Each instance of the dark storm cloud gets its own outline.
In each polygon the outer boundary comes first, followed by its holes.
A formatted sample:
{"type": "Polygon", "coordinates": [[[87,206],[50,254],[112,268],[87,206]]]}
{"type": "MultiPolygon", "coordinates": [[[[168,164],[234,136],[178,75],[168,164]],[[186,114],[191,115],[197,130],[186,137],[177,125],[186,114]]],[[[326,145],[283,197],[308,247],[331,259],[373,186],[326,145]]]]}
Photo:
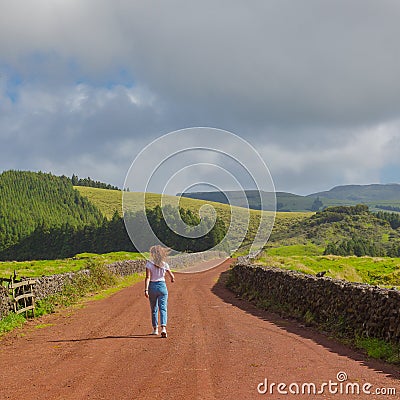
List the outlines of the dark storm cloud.
{"type": "Polygon", "coordinates": [[[148,8],[135,9],[135,22],[130,25],[131,38],[139,38],[145,35],[146,40],[133,40],[132,47],[136,58],[132,60],[138,73],[157,91],[173,97],[180,104],[195,104],[197,109],[209,102],[217,116],[231,113],[231,117],[262,126],[266,124],[295,125],[356,124],[390,118],[398,114],[400,101],[400,83],[396,78],[400,65],[399,26],[400,4],[396,2],[356,1],[280,1],[246,2],[222,2],[219,10],[203,2],[196,8],[184,8],[177,11],[172,7],[161,8],[159,15],[148,8]]]}
{"type": "Polygon", "coordinates": [[[278,188],[302,192],[328,188],[337,183],[367,183],[381,179],[379,172],[390,159],[393,166],[393,149],[399,144],[400,96],[400,43],[400,3],[396,1],[339,1],[232,1],[191,3],[180,1],[112,2],[99,0],[59,2],[2,1],[0,8],[0,111],[1,169],[14,168],[47,169],[57,173],[89,175],[121,185],[126,170],[141,147],[152,139],[171,130],[198,125],[214,126],[230,130],[242,136],[259,149],[272,171],[278,188]]]}

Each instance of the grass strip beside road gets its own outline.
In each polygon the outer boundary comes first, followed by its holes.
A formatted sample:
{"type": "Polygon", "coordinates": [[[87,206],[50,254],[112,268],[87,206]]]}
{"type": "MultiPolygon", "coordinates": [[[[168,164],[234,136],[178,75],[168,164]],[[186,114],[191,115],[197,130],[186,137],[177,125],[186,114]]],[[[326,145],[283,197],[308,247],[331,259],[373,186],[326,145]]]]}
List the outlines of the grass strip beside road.
{"type": "MultiPolygon", "coordinates": [[[[123,289],[144,280],[145,273],[138,273],[123,277],[118,276],[113,274],[100,263],[91,267],[92,275],[82,275],[72,283],[65,286],[62,292],[48,297],[37,302],[37,306],[35,310],[35,317],[38,318],[44,315],[58,312],[67,308],[84,307],[85,303],[106,298],[123,289]]],[[[0,338],[6,333],[23,326],[27,320],[23,314],[18,315],[11,313],[0,321],[0,338]]]]}
{"type": "Polygon", "coordinates": [[[299,245],[270,248],[258,259],[254,262],[257,264],[302,272],[308,274],[314,275],[319,272],[326,271],[326,276],[337,279],[342,279],[353,282],[357,282],[388,287],[400,287],[400,258],[380,257],[376,257],[362,256],[364,257],[350,256],[322,255],[321,247],[310,244],[303,246],[299,245]]]}
{"type": "Polygon", "coordinates": [[[6,261],[0,262],[0,277],[8,278],[16,271],[18,277],[38,277],[44,275],[48,275],[59,274],[67,272],[73,272],[85,269],[90,261],[108,264],[119,261],[143,259],[146,254],[131,252],[122,252],[115,252],[102,254],[86,253],[77,254],[77,255],[71,258],[56,260],[37,260],[17,262],[18,261],[6,261]]]}

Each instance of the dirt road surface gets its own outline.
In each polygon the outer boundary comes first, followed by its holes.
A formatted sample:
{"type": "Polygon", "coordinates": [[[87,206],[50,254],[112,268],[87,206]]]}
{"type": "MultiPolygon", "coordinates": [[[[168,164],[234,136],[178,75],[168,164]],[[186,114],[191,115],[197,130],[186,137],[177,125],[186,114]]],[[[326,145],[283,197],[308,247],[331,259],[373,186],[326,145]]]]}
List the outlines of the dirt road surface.
{"type": "Polygon", "coordinates": [[[144,295],[142,282],[121,291],[104,300],[88,302],[85,307],[46,316],[28,323],[24,328],[5,337],[0,343],[0,399],[108,399],[268,399],[398,399],[400,395],[399,370],[376,361],[372,361],[336,342],[297,323],[257,309],[228,291],[221,282],[229,265],[228,261],[215,268],[194,274],[176,273],[176,283],[170,284],[168,339],[150,336],[151,329],[149,304],[144,295]],[[396,388],[396,395],[361,395],[331,394],[326,386],[323,393],[316,395],[303,394],[279,394],[276,385],[280,383],[286,384],[286,390],[295,391],[305,383],[313,383],[318,386],[331,381],[338,384],[337,375],[340,371],[348,374],[345,383],[372,384],[371,393],[379,389],[396,388]],[[268,391],[261,395],[256,388],[266,379],[268,384],[259,386],[260,392],[268,391]]]}

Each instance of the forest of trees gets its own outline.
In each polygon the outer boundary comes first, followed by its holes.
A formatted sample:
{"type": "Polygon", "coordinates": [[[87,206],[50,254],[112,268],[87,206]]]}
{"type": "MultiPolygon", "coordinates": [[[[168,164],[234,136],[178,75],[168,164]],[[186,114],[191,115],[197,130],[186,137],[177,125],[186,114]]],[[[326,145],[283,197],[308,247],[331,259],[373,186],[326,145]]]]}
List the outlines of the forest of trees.
{"type": "MultiPolygon", "coordinates": [[[[33,232],[17,243],[0,252],[0,260],[14,260],[19,261],[37,259],[54,259],[71,257],[76,254],[85,252],[98,253],[104,253],[118,251],[137,251],[128,236],[123,218],[116,212],[111,220],[104,219],[100,225],[90,225],[78,228],[66,223],[58,227],[51,227],[45,224],[39,224],[33,232]]],[[[137,212],[127,217],[129,223],[141,231],[143,218],[147,218],[154,232],[161,242],[176,251],[194,252],[207,250],[218,244],[224,237],[226,233],[224,223],[218,219],[209,233],[197,239],[191,239],[173,232],[166,223],[161,209],[158,205],[155,209],[148,209],[145,214],[137,212]]],[[[189,210],[179,209],[180,213],[184,222],[195,223],[196,218],[189,210]]],[[[148,249],[154,242],[152,237],[147,243],[144,236],[139,250],[148,249]]],[[[163,213],[168,217],[168,211],[163,213]]]]}
{"type": "Polygon", "coordinates": [[[73,174],[71,178],[71,182],[73,186],[82,186],[98,188],[106,189],[111,190],[121,190],[116,186],[98,181],[93,180],[89,177],[85,178],[79,178],[77,175],[73,174]]]}
{"type": "MultiPolygon", "coordinates": [[[[205,217],[200,225],[200,218],[190,210],[179,208],[179,213],[184,223],[182,227],[172,206],[167,204],[162,210],[159,205],[152,209],[147,209],[145,217],[142,212],[125,215],[126,223],[132,232],[136,226],[141,227],[144,223],[144,218],[146,218],[151,227],[152,231],[156,233],[159,240],[167,246],[177,251],[194,252],[205,251],[212,248],[221,242],[226,235],[227,230],[222,219],[218,218],[215,222],[205,217]]],[[[137,240],[140,242],[135,242],[140,249],[145,249],[152,245],[152,237],[146,237],[145,231],[137,240]]]]}
{"type": "Polygon", "coordinates": [[[319,195],[313,202],[311,207],[310,210],[313,211],[318,211],[324,206],[322,201],[320,200],[319,195]]]}
{"type": "Polygon", "coordinates": [[[392,212],[384,212],[380,211],[375,214],[379,219],[380,219],[388,221],[392,229],[396,229],[400,227],[400,214],[392,212]]]}
{"type": "Polygon", "coordinates": [[[375,207],[379,209],[385,210],[389,211],[400,212],[400,207],[396,206],[388,205],[376,205],[375,207]]]}
{"type": "MultiPolygon", "coordinates": [[[[104,253],[114,251],[136,251],[126,231],[124,220],[116,211],[111,220],[107,220],[97,208],[73,188],[71,180],[66,177],[57,177],[51,174],[15,171],[8,171],[0,174],[0,260],[12,260],[53,259],[70,257],[83,252],[104,253]]],[[[129,222],[141,229],[144,217],[148,220],[158,238],[168,246],[177,251],[197,252],[212,248],[224,238],[226,231],[223,221],[218,218],[212,230],[197,239],[185,238],[186,234],[200,224],[199,218],[189,210],[178,209],[187,230],[181,235],[176,234],[166,225],[165,217],[174,229],[174,214],[171,206],[165,206],[164,213],[158,205],[156,208],[146,210],[145,215],[139,212],[126,216],[129,222]]],[[[203,226],[204,232],[210,228],[211,221],[205,219],[203,226]]],[[[155,243],[148,242],[148,246],[155,243]]]]}
{"type": "Polygon", "coordinates": [[[329,243],[324,252],[325,255],[330,254],[342,256],[362,256],[381,257],[385,256],[392,257],[400,257],[400,242],[395,242],[388,246],[385,246],[381,243],[377,243],[358,237],[354,237],[347,240],[342,240],[339,244],[329,243]]]}
{"type": "Polygon", "coordinates": [[[78,228],[66,223],[60,226],[49,226],[45,224],[39,224],[31,234],[12,246],[7,248],[0,252],[0,260],[15,260],[17,261],[47,259],[55,259],[71,257],[79,253],[87,252],[98,253],[105,253],[113,251],[136,251],[125,230],[123,219],[116,213],[114,217],[109,222],[105,217],[100,225],[88,225],[78,228]]]}
{"type": "Polygon", "coordinates": [[[342,256],[349,256],[354,255],[359,257],[364,256],[373,256],[371,257],[385,256],[386,252],[384,248],[381,244],[372,242],[360,237],[353,237],[350,239],[346,239],[337,244],[331,243],[328,244],[324,252],[325,255],[330,254],[342,256]]]}
{"type": "Polygon", "coordinates": [[[46,229],[65,225],[77,230],[87,226],[100,226],[103,222],[104,218],[101,212],[87,199],[81,196],[78,191],[73,188],[69,179],[65,177],[57,177],[52,174],[20,171],[7,171],[0,174],[0,252],[14,245],[31,234],[41,226],[46,229]]]}

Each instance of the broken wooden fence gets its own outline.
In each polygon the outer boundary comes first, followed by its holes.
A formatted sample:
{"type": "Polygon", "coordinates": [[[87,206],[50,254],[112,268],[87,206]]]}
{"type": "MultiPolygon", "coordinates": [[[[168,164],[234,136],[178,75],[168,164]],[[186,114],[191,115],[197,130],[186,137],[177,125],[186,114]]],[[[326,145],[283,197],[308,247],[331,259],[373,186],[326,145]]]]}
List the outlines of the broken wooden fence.
{"type": "Polygon", "coordinates": [[[18,314],[25,312],[26,317],[28,317],[28,311],[31,310],[34,317],[35,303],[34,286],[37,280],[30,278],[25,278],[17,279],[15,273],[10,279],[1,279],[4,281],[8,281],[8,287],[12,296],[14,312],[18,314]]]}

